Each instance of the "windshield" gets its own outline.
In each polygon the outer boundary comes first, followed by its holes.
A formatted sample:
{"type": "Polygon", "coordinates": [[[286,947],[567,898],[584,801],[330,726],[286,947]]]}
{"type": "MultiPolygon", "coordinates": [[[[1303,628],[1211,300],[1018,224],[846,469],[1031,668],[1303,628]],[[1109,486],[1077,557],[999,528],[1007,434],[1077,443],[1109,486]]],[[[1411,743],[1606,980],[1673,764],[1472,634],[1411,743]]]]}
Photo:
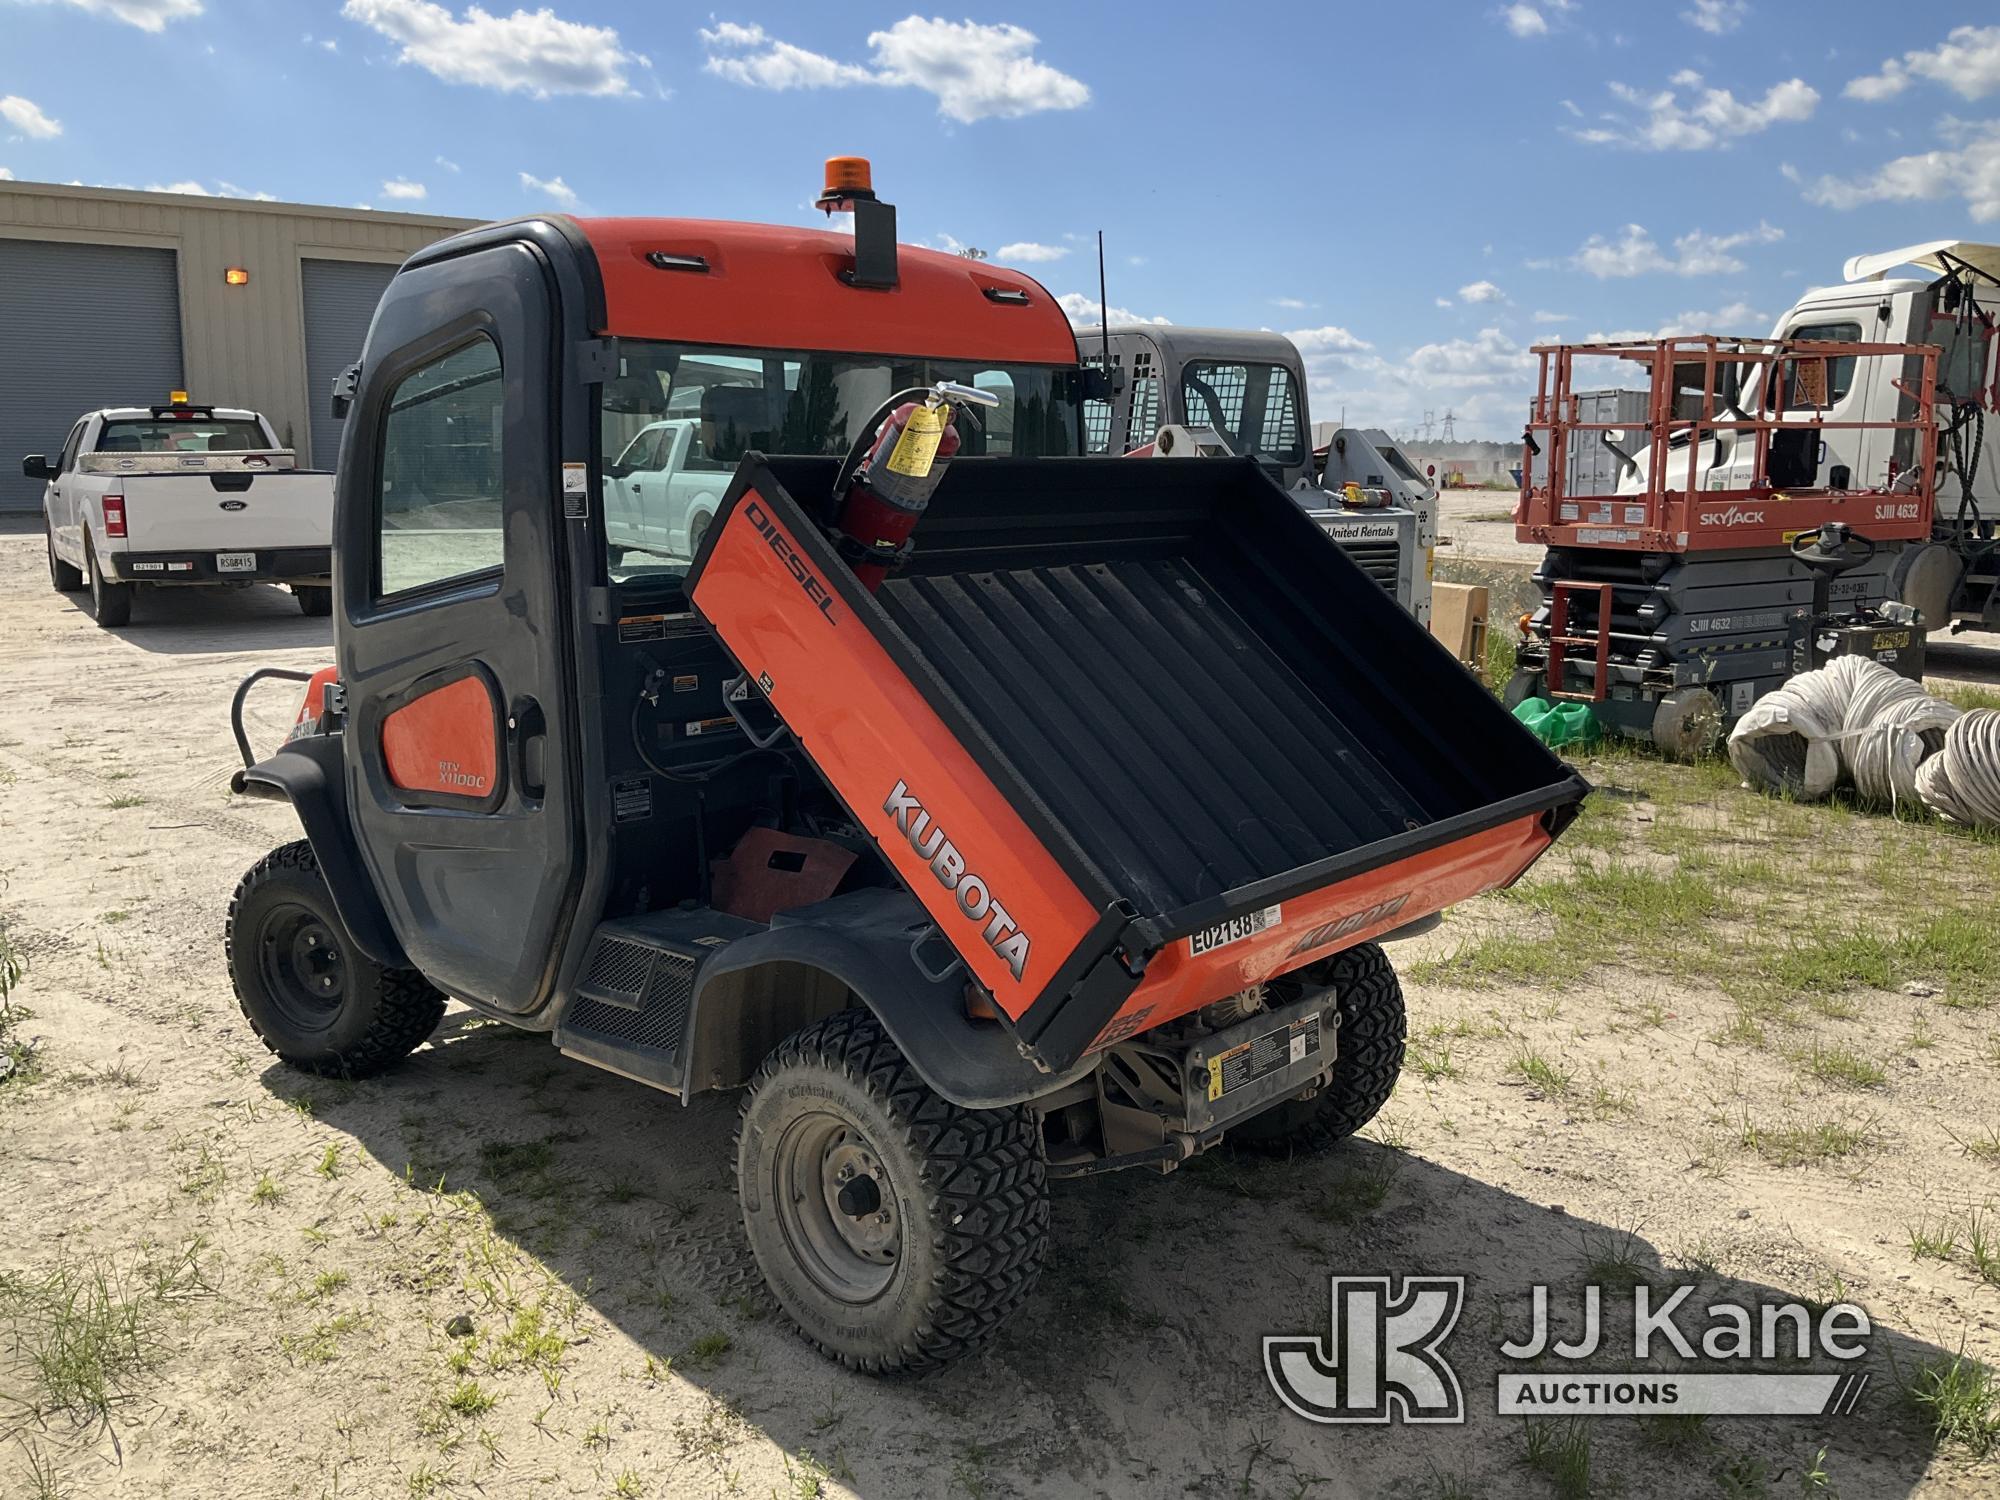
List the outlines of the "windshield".
{"type": "Polygon", "coordinates": [[[95,450],[100,453],[222,452],[267,450],[272,446],[259,421],[244,419],[110,419],[104,425],[95,450]]]}
{"type": "Polygon", "coordinates": [[[605,527],[613,580],[683,573],[745,452],[842,457],[880,405],[899,390],[950,379],[998,396],[999,405],[959,414],[960,456],[1074,456],[1081,443],[1080,381],[1075,369],[796,351],[771,351],[627,340],[620,343],[620,373],[602,387],[601,425],[605,527]]]}
{"type": "Polygon", "coordinates": [[[1289,369],[1275,364],[1191,361],[1182,370],[1182,398],[1188,426],[1212,426],[1227,440],[1234,451],[1290,465],[1303,461],[1296,386],[1289,369]]]}

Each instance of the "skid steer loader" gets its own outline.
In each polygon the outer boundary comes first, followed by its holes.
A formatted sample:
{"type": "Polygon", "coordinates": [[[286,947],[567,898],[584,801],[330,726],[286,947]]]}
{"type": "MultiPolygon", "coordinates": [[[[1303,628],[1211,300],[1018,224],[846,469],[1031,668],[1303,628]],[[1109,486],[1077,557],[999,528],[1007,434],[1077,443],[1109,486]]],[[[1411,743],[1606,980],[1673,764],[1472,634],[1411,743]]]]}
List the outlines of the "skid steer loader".
{"type": "Polygon", "coordinates": [[[1112,463],[1078,456],[1085,375],[1061,307],[1029,277],[898,245],[859,164],[837,159],[826,200],[856,214],[855,235],[707,221],[533,218],[475,229],[418,252],[389,284],[348,387],[335,531],[335,666],[313,676],[291,738],[253,762],[237,697],[238,791],[291,802],[306,832],[246,874],[228,913],[227,957],[244,1015],[281,1059],[320,1074],[375,1074],[426,1040],[450,999],[551,1038],[565,1054],[679,1096],[743,1089],[736,1167],[747,1241],[778,1300],[821,1350],[864,1370],[926,1370],[974,1348],[1026,1299],[1045,1256],[1050,1178],[1125,1167],[1166,1171],[1231,1134],[1290,1149],[1324,1147],[1364,1125],[1394,1087],[1404,1047],[1401,991],[1378,943],[1522,872],[1562,829],[1585,791],[1247,459],[1112,463]],[[615,555],[604,519],[636,438],[677,422],[676,463],[715,476],[717,508],[689,557],[621,495],[615,555]]]}

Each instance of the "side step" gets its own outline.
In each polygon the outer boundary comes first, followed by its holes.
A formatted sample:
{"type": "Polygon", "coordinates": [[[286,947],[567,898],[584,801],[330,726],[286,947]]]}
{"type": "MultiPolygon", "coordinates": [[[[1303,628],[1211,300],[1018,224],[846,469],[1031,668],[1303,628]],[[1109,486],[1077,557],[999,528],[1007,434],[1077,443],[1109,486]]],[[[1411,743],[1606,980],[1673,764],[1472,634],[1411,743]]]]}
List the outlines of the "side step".
{"type": "Polygon", "coordinates": [[[555,1044],[564,1054],[679,1095],[685,1088],[683,1046],[697,971],[703,959],[734,939],[763,930],[760,925],[715,912],[673,910],[604,922],[595,932],[577,989],[565,1006],[554,1034],[555,1044]]]}

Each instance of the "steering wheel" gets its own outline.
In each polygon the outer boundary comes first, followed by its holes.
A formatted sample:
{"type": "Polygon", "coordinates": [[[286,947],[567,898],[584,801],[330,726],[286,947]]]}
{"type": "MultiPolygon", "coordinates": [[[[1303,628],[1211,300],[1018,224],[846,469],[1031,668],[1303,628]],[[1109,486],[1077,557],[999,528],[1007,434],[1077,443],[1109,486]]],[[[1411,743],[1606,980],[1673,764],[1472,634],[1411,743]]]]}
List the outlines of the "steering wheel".
{"type": "Polygon", "coordinates": [[[1789,548],[1792,559],[1810,570],[1839,575],[1868,563],[1878,552],[1878,543],[1853,531],[1847,522],[1827,522],[1815,531],[1804,533],[1794,539],[1789,548]]]}

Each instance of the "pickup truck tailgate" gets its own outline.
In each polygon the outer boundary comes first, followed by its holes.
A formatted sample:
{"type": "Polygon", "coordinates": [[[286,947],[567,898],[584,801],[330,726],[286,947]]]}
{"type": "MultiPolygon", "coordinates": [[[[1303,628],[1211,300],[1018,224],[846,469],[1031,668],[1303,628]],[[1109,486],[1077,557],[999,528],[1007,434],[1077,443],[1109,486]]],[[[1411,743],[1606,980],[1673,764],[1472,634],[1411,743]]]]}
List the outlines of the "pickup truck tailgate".
{"type": "Polygon", "coordinates": [[[946,475],[918,532],[912,565],[870,596],[825,542],[818,517],[834,476],[831,460],[747,459],[690,572],[691,601],[753,678],[767,678],[770,703],[1033,1053],[1049,1068],[1518,877],[1567,823],[1588,786],[1535,740],[1249,460],[959,460],[946,475]]]}
{"type": "Polygon", "coordinates": [[[134,474],[123,477],[128,548],[135,552],[252,552],[305,547],[328,547],[331,542],[333,493],[330,473],[294,470],[253,473],[134,474]]]}

